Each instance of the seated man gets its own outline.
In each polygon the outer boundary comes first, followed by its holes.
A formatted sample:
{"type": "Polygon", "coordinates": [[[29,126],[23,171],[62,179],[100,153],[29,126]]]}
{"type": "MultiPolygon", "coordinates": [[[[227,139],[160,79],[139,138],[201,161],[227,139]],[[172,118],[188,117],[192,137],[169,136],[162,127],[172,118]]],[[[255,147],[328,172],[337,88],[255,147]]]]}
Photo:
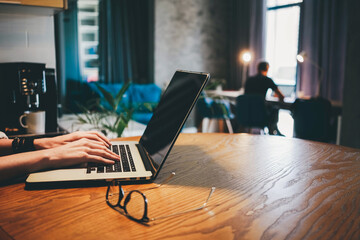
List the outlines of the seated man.
{"type": "MultiPolygon", "coordinates": [[[[269,88],[273,90],[276,94],[280,101],[283,101],[284,96],[271,78],[267,77],[269,66],[269,62],[260,62],[257,67],[258,71],[257,75],[249,77],[246,82],[245,87],[245,94],[262,95],[265,101],[266,92],[269,88]]],[[[269,119],[268,127],[269,131],[269,134],[274,135],[282,135],[278,129],[277,125],[278,119],[278,115],[279,109],[269,105],[268,107],[269,119]]]]}

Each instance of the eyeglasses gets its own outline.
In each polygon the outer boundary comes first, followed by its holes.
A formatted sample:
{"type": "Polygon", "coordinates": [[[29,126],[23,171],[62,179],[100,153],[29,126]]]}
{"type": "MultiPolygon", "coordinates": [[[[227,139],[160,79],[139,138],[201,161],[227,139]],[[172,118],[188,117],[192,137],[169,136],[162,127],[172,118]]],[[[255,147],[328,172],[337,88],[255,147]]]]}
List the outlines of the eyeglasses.
{"type": "Polygon", "coordinates": [[[200,210],[205,208],[211,196],[215,190],[215,187],[212,187],[208,196],[205,202],[199,207],[185,211],[175,213],[167,215],[154,218],[148,218],[148,201],[145,195],[139,190],[147,190],[154,189],[160,187],[171,179],[176,173],[172,173],[166,180],[165,182],[154,187],[147,188],[138,190],[133,190],[128,192],[126,196],[118,180],[113,180],[110,184],[107,189],[106,198],[106,203],[112,208],[116,210],[116,207],[119,207],[122,211],[120,212],[130,219],[137,222],[142,223],[147,223],[151,221],[183,214],[191,212],[200,210]],[[120,202],[124,199],[123,203],[120,202]]]}

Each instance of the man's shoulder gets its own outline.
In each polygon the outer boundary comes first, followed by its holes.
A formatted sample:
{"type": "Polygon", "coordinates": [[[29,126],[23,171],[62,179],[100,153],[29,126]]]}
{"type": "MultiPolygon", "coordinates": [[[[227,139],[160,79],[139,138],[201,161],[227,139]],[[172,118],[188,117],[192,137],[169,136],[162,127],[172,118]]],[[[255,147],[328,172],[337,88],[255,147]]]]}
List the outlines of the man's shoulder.
{"type": "Polygon", "coordinates": [[[258,85],[263,86],[267,88],[275,89],[277,87],[273,80],[270,77],[259,74],[257,75],[256,75],[249,77],[247,83],[252,86],[253,85],[260,86],[258,85]]]}
{"type": "Polygon", "coordinates": [[[267,81],[274,83],[273,79],[267,76],[264,76],[267,81]]]}
{"type": "Polygon", "coordinates": [[[260,80],[258,81],[269,82],[274,83],[273,79],[267,76],[259,74],[259,75],[254,76],[258,79],[260,80]]]}
{"type": "Polygon", "coordinates": [[[257,80],[261,79],[261,75],[254,75],[247,78],[249,79],[247,80],[251,80],[249,81],[253,80],[257,80]]]}
{"type": "Polygon", "coordinates": [[[256,74],[258,75],[251,76],[247,79],[249,80],[252,81],[273,81],[272,79],[266,76],[260,74],[256,74]]]}

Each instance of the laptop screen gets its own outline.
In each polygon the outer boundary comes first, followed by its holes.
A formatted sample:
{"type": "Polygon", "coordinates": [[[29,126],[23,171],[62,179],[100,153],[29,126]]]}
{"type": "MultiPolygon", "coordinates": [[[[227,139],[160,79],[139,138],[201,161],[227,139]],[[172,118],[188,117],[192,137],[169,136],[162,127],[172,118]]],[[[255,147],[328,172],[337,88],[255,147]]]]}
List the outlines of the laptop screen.
{"type": "Polygon", "coordinates": [[[153,114],[153,116],[148,124],[146,129],[140,141],[140,144],[147,153],[155,172],[158,172],[172,147],[185,122],[197,100],[209,77],[209,74],[205,73],[198,73],[182,71],[176,71],[153,114]]]}

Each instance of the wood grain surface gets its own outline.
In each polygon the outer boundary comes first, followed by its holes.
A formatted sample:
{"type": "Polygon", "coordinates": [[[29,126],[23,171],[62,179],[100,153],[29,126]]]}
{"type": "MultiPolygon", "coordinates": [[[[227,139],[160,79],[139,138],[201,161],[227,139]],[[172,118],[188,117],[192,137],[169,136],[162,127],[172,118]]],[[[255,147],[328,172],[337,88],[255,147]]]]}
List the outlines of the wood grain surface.
{"type": "MultiPolygon", "coordinates": [[[[204,202],[212,185],[216,189],[206,208],[202,210],[156,221],[147,226],[133,222],[109,207],[105,202],[106,187],[96,187],[24,191],[24,182],[0,187],[0,236],[8,236],[14,239],[244,239],[360,239],[360,150],[328,144],[274,136],[263,136],[243,134],[181,134],[161,172],[156,182],[162,182],[172,170],[177,174],[168,184],[156,189],[144,191],[149,201],[149,217],[156,217],[189,209],[199,206],[204,202]]],[[[123,186],[125,190],[145,188],[150,185],[123,186]]]]}

